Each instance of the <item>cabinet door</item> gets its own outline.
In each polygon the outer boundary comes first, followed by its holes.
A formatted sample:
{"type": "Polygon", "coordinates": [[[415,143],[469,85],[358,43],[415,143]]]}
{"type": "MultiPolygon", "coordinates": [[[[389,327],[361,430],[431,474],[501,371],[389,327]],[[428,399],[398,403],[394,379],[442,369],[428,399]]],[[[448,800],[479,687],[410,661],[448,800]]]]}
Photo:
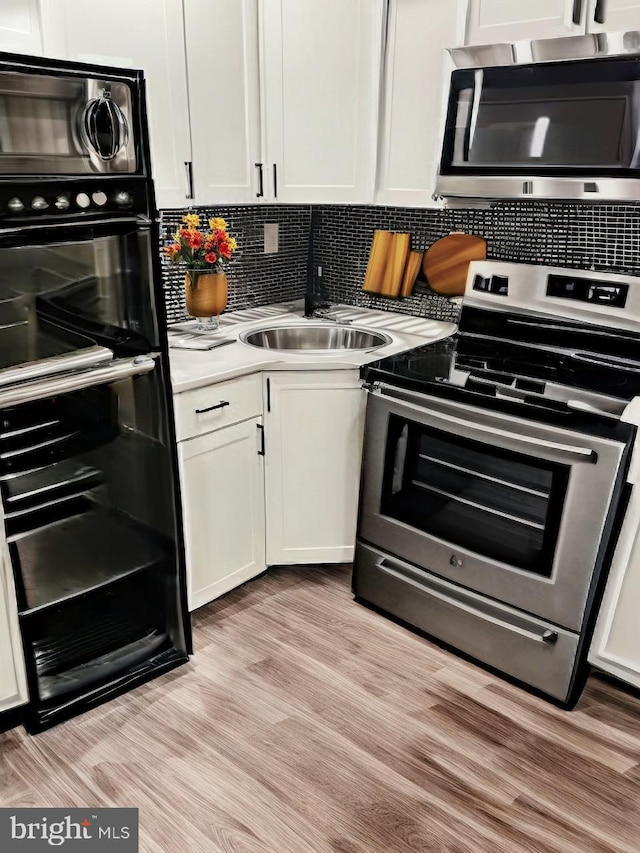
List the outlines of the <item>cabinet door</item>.
{"type": "Polygon", "coordinates": [[[612,32],[621,31],[640,30],[640,0],[588,0],[587,17],[586,23],[588,32],[594,33],[607,31],[612,32]]]}
{"type": "Polygon", "coordinates": [[[27,701],[27,691],[25,669],[18,615],[14,579],[6,541],[4,534],[4,515],[0,507],[0,656],[0,713],[23,704],[27,701]]]}
{"type": "Polygon", "coordinates": [[[189,604],[191,610],[212,600],[265,570],[264,474],[261,454],[261,418],[254,418],[178,444],[184,520],[189,604]]]}
{"type": "Polygon", "coordinates": [[[191,152],[182,7],[181,0],[109,0],[104,15],[95,5],[84,0],[47,0],[48,8],[44,28],[46,54],[62,58],[145,70],[148,114],[153,175],[159,208],[183,207],[187,204],[188,188],[185,163],[191,162],[191,152]]]}
{"type": "Polygon", "coordinates": [[[578,35],[584,33],[584,4],[575,3],[573,0],[492,0],[469,0],[467,23],[466,44],[488,44],[530,39],[550,38],[568,35],[578,35]],[[576,16],[574,21],[574,7],[576,16]]]}
{"type": "Polygon", "coordinates": [[[371,203],[374,195],[382,41],[383,0],[265,0],[262,5],[263,89],[263,115],[265,123],[266,149],[265,178],[269,198],[292,203],[371,203]]]}
{"type": "Polygon", "coordinates": [[[40,11],[39,0],[3,0],[0,4],[0,51],[4,51],[25,54],[42,55],[42,45],[40,11]]]}
{"type": "Polygon", "coordinates": [[[255,203],[259,197],[259,177],[257,165],[261,159],[258,30],[257,0],[185,0],[185,24],[193,153],[193,165],[196,205],[230,203],[255,203]]]}
{"type": "Polygon", "coordinates": [[[385,69],[379,170],[376,202],[380,204],[423,207],[433,205],[432,196],[434,189],[441,144],[446,88],[452,64],[446,48],[458,44],[458,7],[452,0],[390,0],[385,69]]]}
{"type": "Polygon", "coordinates": [[[640,530],[637,522],[640,517],[640,494],[636,485],[632,492],[616,548],[601,605],[592,644],[589,653],[589,663],[640,689],[640,633],[638,625],[638,602],[640,598],[640,530]]]}
{"type": "Polygon", "coordinates": [[[358,371],[276,372],[267,374],[265,428],[266,447],[265,466],[265,484],[267,523],[267,565],[350,561],[353,557],[355,540],[366,392],[361,388],[358,371]]]}

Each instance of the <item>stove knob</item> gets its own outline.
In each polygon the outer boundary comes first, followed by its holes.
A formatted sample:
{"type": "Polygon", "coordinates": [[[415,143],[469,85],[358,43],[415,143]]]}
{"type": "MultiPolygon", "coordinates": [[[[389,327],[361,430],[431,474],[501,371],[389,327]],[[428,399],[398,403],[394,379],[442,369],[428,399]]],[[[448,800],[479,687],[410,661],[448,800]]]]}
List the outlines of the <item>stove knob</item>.
{"type": "Polygon", "coordinates": [[[12,197],[8,203],[8,207],[9,211],[13,213],[17,213],[23,211],[25,206],[23,202],[17,197],[12,197]]]}
{"type": "Polygon", "coordinates": [[[70,205],[70,200],[68,196],[60,195],[56,198],[55,205],[56,208],[61,211],[65,211],[69,209],[70,205]]]}
{"type": "Polygon", "coordinates": [[[85,209],[89,207],[91,203],[89,196],[86,193],[82,192],[77,195],[75,200],[78,207],[85,209]]]}
{"type": "Polygon", "coordinates": [[[120,191],[115,195],[114,200],[116,204],[120,207],[127,207],[131,205],[133,200],[129,192],[124,191],[120,191]]]}
{"type": "Polygon", "coordinates": [[[41,196],[37,196],[32,199],[31,206],[33,210],[39,211],[47,209],[49,206],[48,202],[41,196]]]}

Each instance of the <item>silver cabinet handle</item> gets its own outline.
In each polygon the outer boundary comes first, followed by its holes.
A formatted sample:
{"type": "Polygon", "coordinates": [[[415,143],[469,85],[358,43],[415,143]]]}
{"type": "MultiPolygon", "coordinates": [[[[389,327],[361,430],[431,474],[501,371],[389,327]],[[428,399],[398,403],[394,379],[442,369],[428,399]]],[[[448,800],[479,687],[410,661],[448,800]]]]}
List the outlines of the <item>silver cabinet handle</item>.
{"type": "Polygon", "coordinates": [[[198,414],[206,413],[214,410],[221,409],[230,405],[228,401],[223,400],[211,406],[205,408],[199,409],[195,409],[195,413],[198,414]]]}
{"type": "Polygon", "coordinates": [[[42,359],[37,361],[27,363],[18,367],[13,367],[0,370],[0,387],[36,379],[44,379],[60,373],[66,373],[70,371],[86,369],[113,361],[113,353],[109,348],[98,346],[93,346],[77,350],[70,354],[42,359]]]}
{"type": "Polygon", "coordinates": [[[109,383],[150,372],[155,368],[155,361],[153,357],[145,355],[127,359],[116,360],[106,367],[98,367],[69,375],[26,383],[0,391],[0,408],[22,404],[82,389],[109,383]]]}
{"type": "Polygon", "coordinates": [[[558,639],[558,633],[547,628],[543,625],[537,625],[524,617],[515,617],[513,621],[507,621],[506,614],[502,613],[488,601],[484,606],[469,595],[448,586],[442,590],[437,583],[425,578],[419,582],[410,577],[403,569],[401,563],[395,568],[392,562],[388,558],[384,558],[376,565],[379,570],[396,578],[449,605],[463,610],[479,618],[492,623],[513,633],[517,633],[534,641],[548,645],[554,645],[558,639]]]}
{"type": "Polygon", "coordinates": [[[491,443],[499,443],[500,439],[518,449],[528,450],[534,456],[554,456],[561,461],[594,463],[598,460],[596,452],[589,448],[562,444],[531,436],[521,435],[504,430],[496,426],[487,426],[469,421],[450,413],[442,414],[429,410],[426,403],[422,405],[405,400],[405,396],[415,396],[410,392],[403,391],[399,394],[387,386],[381,388],[382,395],[397,400],[401,406],[419,414],[421,423],[438,427],[455,434],[461,434],[466,437],[478,439],[479,436],[486,436],[491,443]]]}
{"type": "Polygon", "coordinates": [[[606,20],[606,0],[597,0],[594,13],[594,21],[599,24],[605,24],[606,20]]]}

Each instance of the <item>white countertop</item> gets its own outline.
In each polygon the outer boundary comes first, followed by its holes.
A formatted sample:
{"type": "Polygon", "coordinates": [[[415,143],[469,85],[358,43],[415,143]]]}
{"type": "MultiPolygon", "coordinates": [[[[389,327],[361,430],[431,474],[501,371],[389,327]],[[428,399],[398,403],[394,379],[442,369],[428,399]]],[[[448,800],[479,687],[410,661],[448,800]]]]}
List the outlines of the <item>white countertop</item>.
{"type": "MultiPolygon", "coordinates": [[[[276,305],[222,315],[220,331],[209,337],[232,338],[235,342],[206,351],[170,349],[171,380],[174,394],[264,370],[298,370],[349,369],[450,336],[456,329],[455,324],[397,313],[347,306],[332,306],[331,315],[361,328],[382,331],[392,339],[391,343],[373,351],[355,351],[343,350],[326,354],[315,352],[303,354],[261,349],[244,343],[237,339],[242,332],[282,325],[333,322],[315,318],[311,320],[303,318],[302,311],[286,305],[276,305]]],[[[169,330],[195,330],[195,321],[173,325],[169,330]]]]}

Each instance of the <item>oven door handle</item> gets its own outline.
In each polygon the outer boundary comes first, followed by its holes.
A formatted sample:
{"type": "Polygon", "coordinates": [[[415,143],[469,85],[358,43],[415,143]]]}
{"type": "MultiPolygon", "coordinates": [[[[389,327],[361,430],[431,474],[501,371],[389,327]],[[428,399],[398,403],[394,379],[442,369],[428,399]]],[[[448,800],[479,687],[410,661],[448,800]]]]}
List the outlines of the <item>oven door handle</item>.
{"type": "Polygon", "coordinates": [[[539,627],[520,616],[512,622],[499,615],[497,609],[488,602],[484,607],[462,591],[447,588],[446,592],[441,590],[436,583],[431,583],[426,577],[419,582],[408,576],[402,569],[401,565],[394,567],[393,562],[388,558],[384,558],[376,564],[379,570],[400,580],[451,606],[461,609],[484,620],[492,623],[511,632],[515,632],[527,638],[546,645],[554,646],[558,639],[558,633],[541,625],[539,627]]]}
{"type": "Polygon", "coordinates": [[[34,224],[27,224],[16,227],[10,227],[0,228],[0,236],[16,234],[20,234],[26,231],[38,230],[71,229],[78,227],[86,227],[120,225],[125,225],[129,224],[144,228],[151,226],[152,220],[148,217],[142,215],[134,216],[110,217],[101,219],[96,217],[89,219],[77,219],[72,222],[67,221],[63,222],[47,222],[41,221],[34,224]]]}
{"type": "Polygon", "coordinates": [[[492,443],[500,439],[517,449],[522,449],[535,456],[541,456],[540,451],[544,452],[544,456],[554,458],[562,462],[581,462],[596,463],[597,455],[594,449],[554,442],[539,438],[525,436],[495,427],[471,422],[458,417],[454,414],[433,412],[423,406],[404,399],[405,391],[398,397],[385,388],[381,390],[382,395],[398,400],[401,405],[420,415],[420,422],[455,433],[459,432],[465,437],[478,440],[480,435],[492,443]]]}
{"type": "Polygon", "coordinates": [[[22,382],[40,379],[47,379],[58,374],[87,369],[113,362],[114,353],[109,348],[96,345],[76,350],[71,353],[42,359],[24,364],[17,367],[11,367],[0,370],[0,388],[22,382]]]}
{"type": "Polygon", "coordinates": [[[118,381],[150,372],[155,369],[155,360],[153,356],[144,355],[132,358],[115,360],[106,367],[97,367],[68,375],[29,382],[5,389],[0,391],[0,409],[12,406],[19,405],[71,392],[118,381]]]}

